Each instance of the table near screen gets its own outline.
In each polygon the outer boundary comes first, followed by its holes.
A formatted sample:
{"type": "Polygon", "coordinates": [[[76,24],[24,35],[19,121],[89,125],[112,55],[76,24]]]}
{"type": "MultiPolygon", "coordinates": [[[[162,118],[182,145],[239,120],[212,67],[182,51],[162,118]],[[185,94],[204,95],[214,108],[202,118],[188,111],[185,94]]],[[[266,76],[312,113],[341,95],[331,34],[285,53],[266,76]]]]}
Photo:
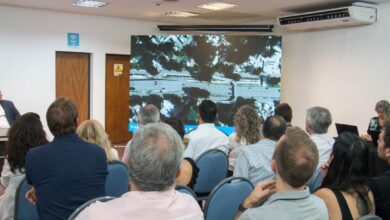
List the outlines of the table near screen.
{"type": "Polygon", "coordinates": [[[7,139],[8,141],[7,135],[8,129],[0,128],[0,173],[3,167],[5,156],[5,146],[7,139]]]}

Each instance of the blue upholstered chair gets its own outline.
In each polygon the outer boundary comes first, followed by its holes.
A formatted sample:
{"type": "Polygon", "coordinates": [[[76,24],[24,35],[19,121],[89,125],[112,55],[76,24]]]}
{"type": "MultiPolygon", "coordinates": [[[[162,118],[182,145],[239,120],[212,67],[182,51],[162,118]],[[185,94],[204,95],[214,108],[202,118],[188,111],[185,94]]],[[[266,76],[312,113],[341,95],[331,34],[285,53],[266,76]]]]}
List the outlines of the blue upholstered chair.
{"type": "Polygon", "coordinates": [[[129,185],[128,187],[129,179],[128,169],[127,167],[123,162],[119,161],[113,161],[108,164],[108,174],[106,180],[106,186],[105,188],[106,192],[106,196],[120,197],[120,196],[129,191],[129,185]]]}
{"type": "Polygon", "coordinates": [[[210,194],[205,206],[204,210],[205,220],[233,220],[238,210],[239,206],[251,192],[253,189],[253,185],[248,179],[240,177],[231,177],[222,181],[214,188],[210,194]]]}
{"type": "Polygon", "coordinates": [[[314,193],[321,185],[323,178],[323,174],[322,176],[321,169],[319,168],[317,168],[312,177],[309,181],[307,185],[309,187],[310,193],[314,193]]]}
{"type": "Polygon", "coordinates": [[[175,189],[180,192],[183,193],[187,194],[191,196],[195,199],[197,198],[195,194],[192,189],[187,186],[181,185],[176,185],[175,189]]]}
{"type": "Polygon", "coordinates": [[[28,190],[30,190],[31,186],[27,183],[25,177],[19,186],[16,192],[15,203],[15,212],[14,216],[15,220],[23,220],[27,219],[32,220],[37,220],[38,218],[38,214],[37,207],[26,200],[25,195],[28,190]]]}
{"type": "Polygon", "coordinates": [[[197,195],[199,200],[205,200],[213,188],[221,181],[226,178],[229,164],[227,155],[222,150],[216,149],[212,149],[205,152],[198,157],[195,162],[199,169],[198,177],[194,186],[194,191],[197,195]]]}
{"type": "Polygon", "coordinates": [[[110,200],[115,199],[115,197],[107,196],[102,196],[104,197],[99,197],[88,201],[83,204],[79,207],[69,216],[68,220],[72,220],[76,218],[84,209],[93,203],[98,201],[103,202],[109,201],[110,200]]]}

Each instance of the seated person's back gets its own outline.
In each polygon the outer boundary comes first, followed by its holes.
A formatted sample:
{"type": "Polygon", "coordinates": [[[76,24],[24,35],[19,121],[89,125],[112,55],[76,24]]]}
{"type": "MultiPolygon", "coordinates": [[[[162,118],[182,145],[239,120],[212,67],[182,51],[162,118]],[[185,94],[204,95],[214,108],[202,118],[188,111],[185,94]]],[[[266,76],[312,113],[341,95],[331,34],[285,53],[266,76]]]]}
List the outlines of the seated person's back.
{"type": "Polygon", "coordinates": [[[227,149],[228,137],[222,132],[217,129],[214,124],[217,116],[217,108],[215,103],[209,100],[203,100],[199,106],[199,110],[198,114],[199,124],[198,128],[192,131],[185,136],[185,142],[189,142],[183,156],[184,157],[189,157],[195,160],[203,153],[208,150],[216,148],[223,150],[227,153],[227,149]]]}
{"type": "Polygon", "coordinates": [[[55,137],[51,143],[32,149],[28,153],[26,159],[26,178],[28,183],[34,187],[26,195],[31,201],[31,193],[35,193],[37,200],[38,214],[40,219],[66,219],[75,209],[88,200],[105,195],[105,183],[107,172],[106,156],[104,150],[100,147],[94,144],[90,144],[80,139],[75,132],[76,128],[77,110],[74,104],[70,101],[64,98],[59,98],[48,108],[47,119],[49,128],[55,137]]]}
{"type": "Polygon", "coordinates": [[[76,219],[81,220],[116,219],[114,220],[129,219],[152,220],[160,219],[179,220],[198,220],[203,219],[203,214],[195,199],[190,196],[175,190],[175,179],[182,160],[183,144],[177,132],[168,125],[163,123],[149,123],[136,132],[133,137],[132,146],[129,152],[129,170],[131,191],[125,194],[120,197],[103,203],[99,202],[92,204],[83,211],[76,219]]]}
{"type": "Polygon", "coordinates": [[[269,116],[265,121],[263,125],[262,131],[264,138],[256,143],[246,146],[241,149],[238,157],[234,166],[233,176],[247,178],[255,185],[259,182],[269,179],[273,179],[275,177],[274,173],[271,168],[271,161],[274,153],[276,142],[281,136],[285,134],[286,128],[285,120],[279,116],[269,116]]]}

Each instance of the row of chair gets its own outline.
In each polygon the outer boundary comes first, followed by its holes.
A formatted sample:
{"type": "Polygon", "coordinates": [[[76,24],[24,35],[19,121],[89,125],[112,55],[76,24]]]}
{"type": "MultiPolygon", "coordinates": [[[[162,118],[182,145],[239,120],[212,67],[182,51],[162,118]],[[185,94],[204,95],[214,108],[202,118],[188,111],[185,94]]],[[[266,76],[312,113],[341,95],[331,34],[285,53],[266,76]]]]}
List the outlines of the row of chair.
{"type": "Polygon", "coordinates": [[[252,191],[254,187],[248,179],[240,177],[231,177],[223,180],[215,186],[206,200],[206,204],[204,208],[204,214],[205,220],[221,220],[219,219],[233,220],[237,212],[239,206],[252,191]]]}

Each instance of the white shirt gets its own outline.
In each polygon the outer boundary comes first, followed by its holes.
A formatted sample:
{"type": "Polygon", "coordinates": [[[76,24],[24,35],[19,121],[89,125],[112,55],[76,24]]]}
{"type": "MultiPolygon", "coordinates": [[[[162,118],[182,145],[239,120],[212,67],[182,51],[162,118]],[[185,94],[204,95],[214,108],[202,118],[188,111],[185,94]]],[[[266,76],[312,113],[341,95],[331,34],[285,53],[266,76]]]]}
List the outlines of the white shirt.
{"type": "Polygon", "coordinates": [[[228,137],[222,132],[216,128],[214,124],[210,123],[205,123],[199,125],[196,129],[185,135],[185,139],[187,138],[189,142],[187,147],[184,152],[183,157],[189,157],[195,160],[200,155],[207,150],[217,148],[222,150],[227,154],[227,149],[228,137]]]}
{"type": "Polygon", "coordinates": [[[0,128],[10,128],[10,125],[6,117],[5,112],[2,106],[0,104],[0,128]]]}
{"type": "Polygon", "coordinates": [[[116,149],[112,148],[111,147],[111,152],[115,160],[119,160],[119,158],[118,151],[116,149]]]}
{"type": "Polygon", "coordinates": [[[312,133],[311,138],[316,145],[319,152],[319,162],[318,167],[327,162],[330,156],[334,142],[335,142],[334,138],[333,138],[327,134],[313,134],[312,133]]]}

